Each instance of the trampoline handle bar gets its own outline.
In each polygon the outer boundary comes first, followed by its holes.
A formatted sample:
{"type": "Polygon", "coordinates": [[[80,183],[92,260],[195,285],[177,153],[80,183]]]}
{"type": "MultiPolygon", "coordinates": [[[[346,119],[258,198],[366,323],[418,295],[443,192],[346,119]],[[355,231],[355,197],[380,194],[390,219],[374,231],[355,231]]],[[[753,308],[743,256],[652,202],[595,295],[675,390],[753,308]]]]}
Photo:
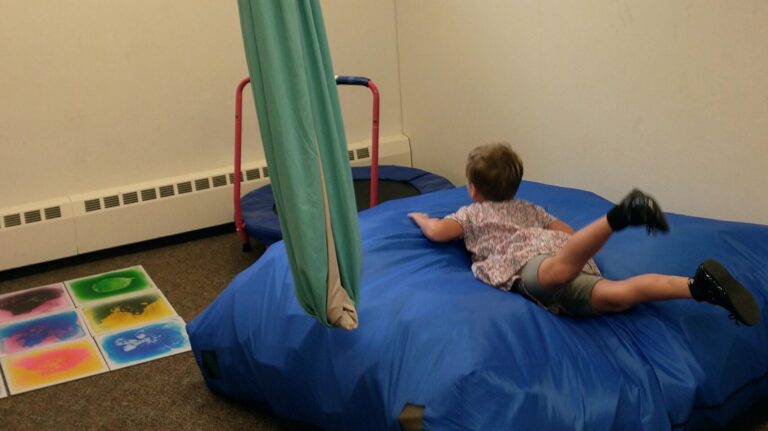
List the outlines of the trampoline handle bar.
{"type": "Polygon", "coordinates": [[[371,173],[370,209],[376,206],[378,202],[378,192],[379,188],[378,183],[379,142],[379,117],[380,97],[377,87],[370,79],[368,82],[368,86],[372,93],[373,97],[372,131],[372,148],[371,173]]]}
{"type": "Polygon", "coordinates": [[[368,86],[370,80],[366,77],[352,76],[342,76],[336,75],[335,80],[337,85],[349,85],[368,86]]]}
{"type": "Polygon", "coordinates": [[[337,85],[351,85],[366,86],[371,90],[373,97],[372,132],[372,148],[370,184],[370,198],[369,207],[372,208],[376,206],[378,202],[378,171],[379,149],[379,128],[380,96],[376,85],[368,77],[352,76],[342,76],[336,75],[335,80],[337,85]]]}

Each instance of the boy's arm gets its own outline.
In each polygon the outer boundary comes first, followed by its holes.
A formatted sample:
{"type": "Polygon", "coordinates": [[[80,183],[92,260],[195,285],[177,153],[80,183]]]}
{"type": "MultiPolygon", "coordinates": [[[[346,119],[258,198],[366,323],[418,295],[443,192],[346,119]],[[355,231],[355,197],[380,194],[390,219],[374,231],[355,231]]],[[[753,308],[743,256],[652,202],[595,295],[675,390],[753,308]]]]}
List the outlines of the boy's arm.
{"type": "Polygon", "coordinates": [[[408,217],[412,219],[419,227],[425,236],[432,241],[439,242],[444,242],[454,240],[462,237],[463,233],[463,229],[461,224],[454,220],[449,218],[438,219],[429,217],[426,213],[409,213],[408,217]]]}
{"type": "Polygon", "coordinates": [[[552,230],[556,230],[564,232],[569,234],[573,234],[574,232],[573,228],[569,225],[566,223],[559,220],[553,220],[547,227],[547,229],[552,230]]]}

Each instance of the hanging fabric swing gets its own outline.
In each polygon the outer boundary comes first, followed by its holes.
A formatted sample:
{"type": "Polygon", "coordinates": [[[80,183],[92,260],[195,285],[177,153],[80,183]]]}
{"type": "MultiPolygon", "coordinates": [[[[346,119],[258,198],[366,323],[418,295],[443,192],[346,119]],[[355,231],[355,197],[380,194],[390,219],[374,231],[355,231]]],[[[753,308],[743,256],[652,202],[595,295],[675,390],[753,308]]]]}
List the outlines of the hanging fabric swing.
{"type": "Polygon", "coordinates": [[[356,328],[358,323],[356,309],[362,262],[360,239],[355,200],[344,130],[332,65],[320,6],[318,0],[239,0],[239,10],[246,55],[264,150],[297,298],[304,309],[324,324],[350,329],[356,328]]]}

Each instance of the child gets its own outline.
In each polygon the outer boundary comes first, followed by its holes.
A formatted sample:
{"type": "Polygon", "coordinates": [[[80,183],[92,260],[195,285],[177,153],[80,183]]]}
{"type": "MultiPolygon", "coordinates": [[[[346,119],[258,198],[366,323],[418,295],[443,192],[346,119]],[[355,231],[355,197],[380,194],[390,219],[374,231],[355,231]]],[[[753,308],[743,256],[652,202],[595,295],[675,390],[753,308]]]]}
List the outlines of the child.
{"type": "Polygon", "coordinates": [[[634,190],[604,216],[576,232],[567,224],[550,215],[542,208],[529,202],[514,198],[523,176],[522,161],[507,143],[480,146],[470,152],[466,167],[469,194],[474,202],[441,219],[431,218],[425,213],[412,213],[408,215],[430,240],[440,242],[463,238],[467,249],[472,255],[472,271],[477,278],[502,290],[516,291],[550,311],[575,316],[589,316],[625,311],[642,302],[672,299],[691,298],[723,307],[742,323],[752,326],[759,320],[759,310],[753,296],[717,261],[705,260],[691,278],[656,274],[645,274],[618,281],[603,279],[592,258],[613,233],[630,226],[645,226],[649,234],[669,231],[663,212],[654,199],[638,190],[634,190]]]}

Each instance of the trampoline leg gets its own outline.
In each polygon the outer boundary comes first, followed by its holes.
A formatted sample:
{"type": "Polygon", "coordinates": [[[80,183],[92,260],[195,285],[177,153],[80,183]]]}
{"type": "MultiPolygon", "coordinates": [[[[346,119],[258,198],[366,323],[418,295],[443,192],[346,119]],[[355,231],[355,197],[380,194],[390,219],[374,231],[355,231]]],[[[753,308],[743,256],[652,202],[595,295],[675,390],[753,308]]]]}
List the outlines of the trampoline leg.
{"type": "Polygon", "coordinates": [[[253,249],[247,232],[243,229],[239,229],[238,228],[237,233],[241,240],[242,246],[242,252],[251,252],[253,249]]]}

